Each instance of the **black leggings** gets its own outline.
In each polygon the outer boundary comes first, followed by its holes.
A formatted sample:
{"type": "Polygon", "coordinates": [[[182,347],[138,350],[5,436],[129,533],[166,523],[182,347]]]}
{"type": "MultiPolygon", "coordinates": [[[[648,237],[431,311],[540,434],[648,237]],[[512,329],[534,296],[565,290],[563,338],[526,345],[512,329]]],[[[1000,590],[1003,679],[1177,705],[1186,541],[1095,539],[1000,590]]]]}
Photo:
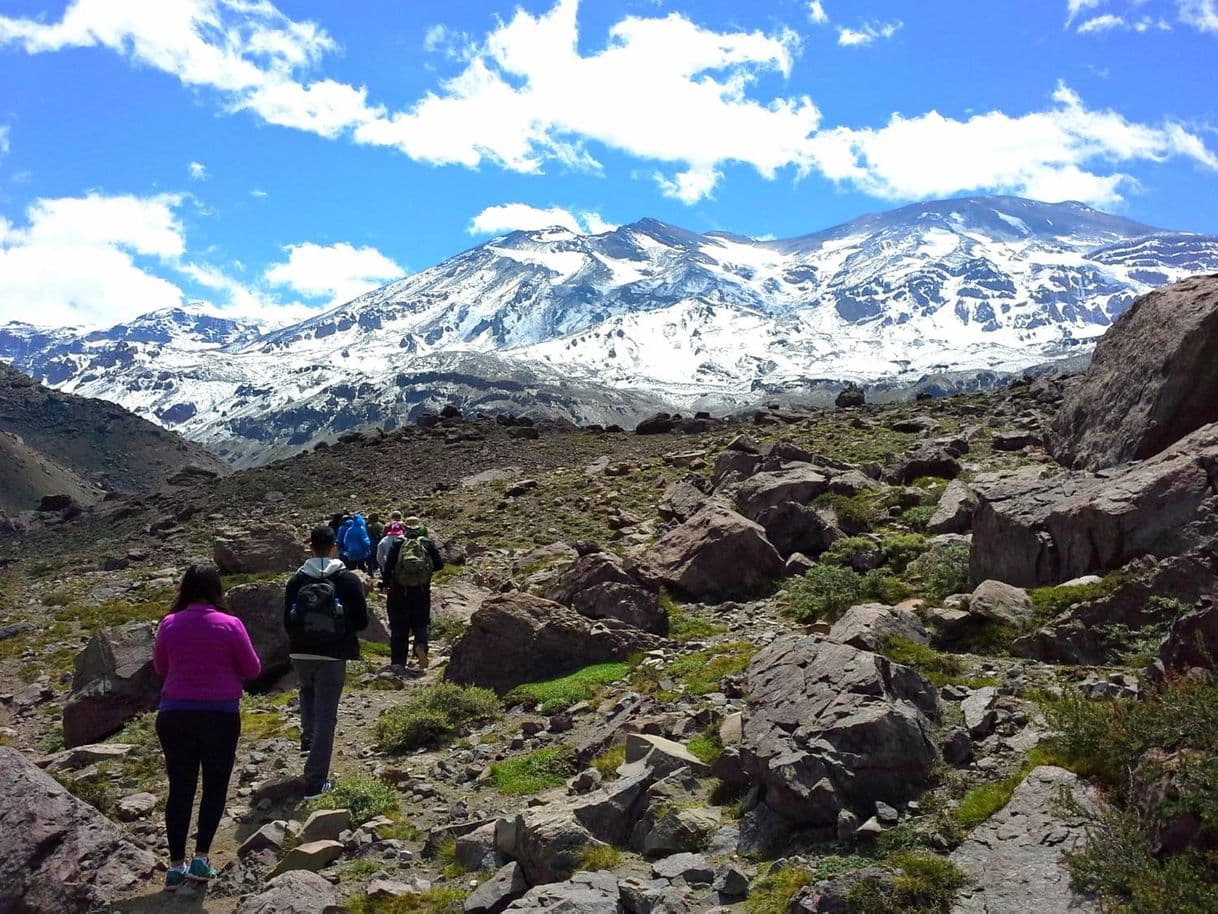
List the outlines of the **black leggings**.
{"type": "Polygon", "coordinates": [[[158,712],[156,731],[162,746],[169,780],[169,790],[165,813],[166,828],[171,862],[184,859],[194,799],[201,770],[202,774],[202,790],[196,834],[196,855],[207,855],[223,814],[228,786],[235,759],[240,730],[240,717],[237,713],[218,711],[170,710],[158,712]]]}

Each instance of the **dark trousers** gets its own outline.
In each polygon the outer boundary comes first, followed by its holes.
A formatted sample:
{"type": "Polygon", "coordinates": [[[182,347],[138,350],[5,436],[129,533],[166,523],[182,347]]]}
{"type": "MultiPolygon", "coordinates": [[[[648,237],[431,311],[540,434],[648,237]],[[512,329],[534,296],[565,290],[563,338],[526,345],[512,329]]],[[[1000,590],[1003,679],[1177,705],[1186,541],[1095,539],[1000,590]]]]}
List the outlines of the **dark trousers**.
{"type": "Polygon", "coordinates": [[[413,634],[416,652],[427,651],[429,646],[430,602],[430,587],[401,588],[395,585],[391,587],[387,601],[387,610],[390,632],[391,663],[405,666],[408,657],[410,639],[413,634]]]}
{"type": "Polygon", "coordinates": [[[295,658],[291,661],[300,681],[300,703],[302,742],[310,746],[304,769],[306,788],[311,792],[321,787],[329,776],[339,704],[345,682],[347,664],[345,660],[320,660],[295,658]]]}
{"type": "Polygon", "coordinates": [[[156,731],[162,747],[169,781],[169,789],[165,812],[166,828],[171,861],[184,859],[194,799],[201,771],[202,791],[196,832],[196,855],[207,855],[224,810],[227,790],[233,767],[240,731],[240,717],[237,713],[218,711],[170,710],[158,712],[156,731]]]}

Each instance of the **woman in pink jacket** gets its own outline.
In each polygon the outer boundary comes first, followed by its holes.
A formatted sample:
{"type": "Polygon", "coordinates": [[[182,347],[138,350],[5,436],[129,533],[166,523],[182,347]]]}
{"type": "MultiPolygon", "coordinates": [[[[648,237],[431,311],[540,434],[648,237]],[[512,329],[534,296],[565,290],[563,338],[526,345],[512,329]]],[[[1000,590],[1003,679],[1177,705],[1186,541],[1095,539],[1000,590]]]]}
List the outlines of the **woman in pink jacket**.
{"type": "Polygon", "coordinates": [[[154,669],[164,680],[156,726],[170,782],[165,814],[170,860],[165,889],[172,892],[188,880],[205,883],[217,875],[207,855],[222,815],[240,732],[239,704],[244,682],[258,677],[262,667],[241,619],[226,613],[220,572],[212,565],[199,564],[187,568],[172,609],[159,625],[154,654],[154,669]],[[201,772],[202,784],[194,857],[187,867],[185,852],[193,804],[201,772]]]}

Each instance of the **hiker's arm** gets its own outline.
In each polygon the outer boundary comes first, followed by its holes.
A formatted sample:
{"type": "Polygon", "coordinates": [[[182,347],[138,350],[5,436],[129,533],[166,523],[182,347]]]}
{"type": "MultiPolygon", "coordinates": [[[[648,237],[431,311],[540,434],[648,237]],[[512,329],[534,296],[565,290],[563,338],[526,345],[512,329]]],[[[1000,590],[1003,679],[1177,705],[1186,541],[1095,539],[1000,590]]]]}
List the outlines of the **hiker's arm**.
{"type": "Polygon", "coordinates": [[[438,571],[446,566],[441,554],[432,540],[426,539],[424,544],[433,564],[433,571],[438,571]]]}
{"type": "Polygon", "coordinates": [[[364,585],[363,581],[355,573],[347,572],[344,576],[347,581],[350,593],[344,601],[344,607],[348,610],[352,630],[357,632],[365,629],[369,623],[368,611],[364,585]]]}
{"type": "Polygon", "coordinates": [[[243,622],[239,620],[233,631],[234,645],[234,655],[238,672],[241,678],[246,681],[256,679],[261,673],[261,662],[253,646],[243,622]]]}
{"type": "Polygon", "coordinates": [[[158,628],[155,642],[153,660],[154,669],[158,676],[164,678],[168,671],[168,654],[165,642],[165,636],[166,626],[164,620],[158,628]]]}
{"type": "Polygon", "coordinates": [[[283,623],[285,629],[289,628],[291,608],[295,601],[300,586],[295,575],[289,581],[285,589],[283,623]]]}

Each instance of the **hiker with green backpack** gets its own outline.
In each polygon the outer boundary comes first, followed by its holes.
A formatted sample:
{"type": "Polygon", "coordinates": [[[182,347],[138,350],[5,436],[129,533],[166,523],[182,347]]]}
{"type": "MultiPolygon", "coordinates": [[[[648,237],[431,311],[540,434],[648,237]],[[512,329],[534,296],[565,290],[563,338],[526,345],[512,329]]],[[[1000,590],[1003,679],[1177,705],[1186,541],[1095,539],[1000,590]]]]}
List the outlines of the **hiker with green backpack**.
{"type": "Polygon", "coordinates": [[[383,580],[388,589],[387,608],[390,632],[391,667],[397,671],[404,671],[408,659],[411,634],[414,640],[414,655],[420,670],[426,670],[429,663],[430,587],[432,576],[445,565],[436,545],[427,535],[427,528],[418,517],[411,517],[404,520],[402,538],[391,546],[382,570],[383,580]]]}

